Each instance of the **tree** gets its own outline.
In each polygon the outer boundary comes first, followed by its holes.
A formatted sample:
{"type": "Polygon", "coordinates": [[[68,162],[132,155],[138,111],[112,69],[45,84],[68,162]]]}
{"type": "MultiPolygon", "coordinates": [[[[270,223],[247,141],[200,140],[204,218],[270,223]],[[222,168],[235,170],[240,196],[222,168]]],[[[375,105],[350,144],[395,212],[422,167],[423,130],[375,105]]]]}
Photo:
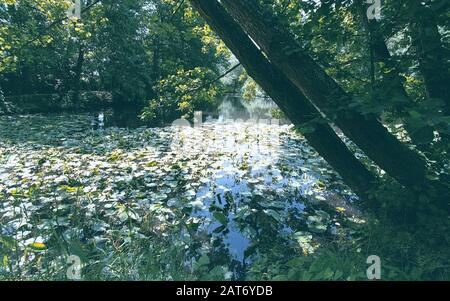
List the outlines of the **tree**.
{"type": "Polygon", "coordinates": [[[415,46],[417,59],[419,63],[419,69],[424,80],[428,97],[432,99],[439,99],[444,102],[444,114],[450,116],[450,92],[447,87],[450,80],[447,51],[444,50],[436,19],[437,18],[430,1],[421,1],[413,0],[410,17],[410,28],[413,40],[413,45],[415,46]]]}
{"type": "MultiPolygon", "coordinates": [[[[17,0],[8,2],[0,7],[0,18],[5,21],[0,24],[0,70],[3,74],[3,85],[6,95],[15,94],[47,93],[63,89],[62,82],[69,84],[66,78],[69,74],[71,53],[72,49],[68,46],[69,32],[59,26],[51,26],[51,24],[60,24],[59,16],[64,15],[70,1],[61,1],[57,3],[50,1],[17,0]]],[[[66,22],[67,27],[71,27],[74,23],[66,22]]]]}
{"type": "Polygon", "coordinates": [[[440,184],[430,181],[427,176],[426,162],[416,153],[392,136],[376,117],[369,114],[364,115],[351,109],[353,101],[351,96],[345,91],[316,63],[301,48],[288,30],[272,15],[255,1],[222,0],[222,3],[226,9],[264,51],[268,56],[272,63],[279,67],[298,88],[317,106],[342,129],[345,134],[354,142],[377,164],[393,177],[413,191],[426,191],[434,195],[437,190],[447,192],[447,189],[440,184]]]}
{"type": "Polygon", "coordinates": [[[217,2],[208,0],[191,0],[191,2],[208,22],[244,66],[249,74],[273,99],[303,134],[311,145],[327,160],[352,188],[361,196],[368,199],[368,193],[376,184],[376,179],[351,153],[318,112],[290,81],[275,67],[271,65],[250,39],[217,2]]]}
{"type": "Polygon", "coordinates": [[[165,117],[170,121],[198,109],[214,107],[222,89],[220,81],[203,88],[201,97],[193,98],[191,94],[180,96],[186,91],[193,89],[218,76],[228,65],[228,51],[212,32],[208,32],[203,22],[186,2],[173,0],[106,1],[82,0],[81,18],[67,16],[66,11],[73,2],[69,0],[60,1],[12,0],[0,6],[0,18],[5,21],[0,24],[0,61],[1,83],[7,96],[16,95],[51,94],[69,95],[74,104],[79,102],[82,91],[104,91],[112,93],[114,105],[133,107],[137,114],[145,106],[146,112],[147,121],[158,125],[165,117]],[[186,78],[178,80],[179,74],[196,74],[197,78],[186,78]],[[171,92],[170,85],[179,87],[171,92]]]}
{"type": "Polygon", "coordinates": [[[386,39],[379,22],[375,19],[368,19],[367,14],[368,6],[361,0],[355,2],[357,12],[359,12],[361,23],[368,35],[369,47],[371,55],[372,76],[373,102],[380,103],[384,101],[387,105],[384,110],[390,112],[395,118],[399,118],[405,122],[405,127],[414,144],[419,146],[431,143],[434,138],[433,127],[426,123],[418,122],[409,116],[409,112],[416,108],[414,101],[408,94],[404,86],[405,79],[402,77],[400,68],[398,64],[391,54],[386,43],[386,39]]]}

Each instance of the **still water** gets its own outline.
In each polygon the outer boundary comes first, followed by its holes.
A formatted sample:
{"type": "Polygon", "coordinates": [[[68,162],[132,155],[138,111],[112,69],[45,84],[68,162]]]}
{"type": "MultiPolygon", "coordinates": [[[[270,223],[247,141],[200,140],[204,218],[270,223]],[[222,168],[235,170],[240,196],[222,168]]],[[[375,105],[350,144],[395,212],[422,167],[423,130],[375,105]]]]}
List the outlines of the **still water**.
{"type": "Polygon", "coordinates": [[[151,263],[160,266],[162,275],[157,277],[172,279],[181,273],[204,274],[211,278],[245,279],[253,263],[275,255],[289,257],[314,253],[323,241],[345,233],[344,225],[348,222],[348,214],[357,212],[352,205],[357,199],[332,170],[289,124],[256,123],[255,119],[266,119],[274,105],[265,101],[249,104],[228,99],[222,105],[217,118],[207,115],[201,127],[175,127],[147,128],[141,125],[133,112],[84,114],[36,115],[0,117],[0,188],[3,200],[0,204],[1,233],[12,237],[25,245],[34,239],[50,245],[60,238],[54,234],[59,233],[67,241],[77,241],[86,248],[87,260],[98,263],[97,256],[110,256],[99,261],[105,262],[104,273],[111,276],[118,261],[117,242],[130,259],[141,258],[150,249],[141,247],[151,241],[151,251],[157,253],[151,263]],[[173,267],[178,258],[182,264],[173,267]],[[20,204],[15,201],[20,195],[20,204]]]}

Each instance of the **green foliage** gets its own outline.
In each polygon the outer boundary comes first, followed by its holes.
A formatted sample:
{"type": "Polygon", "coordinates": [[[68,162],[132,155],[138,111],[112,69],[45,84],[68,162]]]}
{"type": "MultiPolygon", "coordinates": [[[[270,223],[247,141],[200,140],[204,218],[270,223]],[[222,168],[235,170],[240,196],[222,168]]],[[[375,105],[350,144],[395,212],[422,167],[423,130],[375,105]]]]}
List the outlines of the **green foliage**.
{"type": "Polygon", "coordinates": [[[284,113],[279,109],[273,109],[271,112],[271,117],[275,119],[281,120],[286,118],[284,113]]]}
{"type": "MultiPolygon", "coordinates": [[[[217,124],[201,132],[204,142],[187,135],[182,135],[183,152],[170,151],[177,130],[171,128],[107,129],[100,134],[91,130],[89,116],[45,116],[0,117],[0,279],[66,279],[67,256],[78,255],[83,263],[83,279],[144,280],[366,280],[367,256],[374,254],[382,258],[382,280],[449,280],[449,216],[433,207],[432,200],[443,197],[436,190],[433,195],[407,193],[348,140],[342,137],[349,147],[382,181],[381,189],[368,193],[381,202],[370,212],[365,211],[342,181],[305,141],[287,126],[258,128],[245,126],[230,129],[217,124]],[[225,136],[240,146],[266,148],[277,155],[258,155],[255,149],[227,153],[222,149],[210,150],[225,136]],[[231,235],[239,237],[240,259],[230,251],[231,235]],[[281,146],[274,151],[272,141],[266,145],[263,140],[272,134],[281,138],[281,146]],[[336,207],[334,193],[340,196],[336,207]]],[[[117,104],[137,106],[143,119],[155,126],[183,117],[192,118],[195,111],[214,111],[228,87],[250,102],[263,93],[256,83],[245,71],[230,85],[218,79],[232,60],[230,52],[186,1],[168,0],[124,0],[85,1],[81,19],[65,17],[71,0],[1,0],[0,8],[0,112],[6,112],[5,101],[31,99],[30,111],[55,106],[74,93],[81,104],[80,91],[103,91],[117,104]]],[[[442,45],[426,45],[428,50],[442,47],[442,65],[449,61],[449,13],[441,13],[435,1],[389,0],[383,2],[383,19],[374,26],[365,27],[357,1],[322,1],[258,0],[268,11],[276,15],[298,40],[299,48],[285,49],[287,54],[302,52],[309,55],[354,98],[351,108],[365,115],[375,115],[401,140],[420,151],[430,168],[429,180],[448,179],[448,133],[450,121],[445,109],[447,99],[431,97],[427,87],[427,78],[420,68],[422,51],[417,40],[417,28],[411,25],[426,8],[442,35],[442,45]],[[384,63],[374,58],[374,37],[382,37],[390,56],[384,63]],[[400,83],[408,96],[389,93],[395,83],[400,83]]],[[[297,129],[302,133],[314,133],[314,120],[297,129]]],[[[282,119],[285,115],[278,109],[271,111],[273,118],[282,119]]]]}
{"type": "MultiPolygon", "coordinates": [[[[446,37],[449,31],[448,22],[445,22],[445,5],[432,1],[383,1],[381,21],[365,23],[366,10],[365,1],[303,1],[297,2],[281,0],[275,1],[259,0],[266,9],[276,15],[282,23],[294,33],[298,40],[300,47],[297,51],[303,51],[313,58],[347,91],[351,92],[355,97],[355,102],[350,106],[364,114],[374,114],[382,117],[386,124],[392,126],[400,126],[407,131],[413,143],[422,149],[432,153],[432,147],[442,149],[447,147],[435,142],[434,130],[447,137],[450,126],[447,114],[445,114],[445,103],[450,100],[429,97],[426,92],[425,79],[420,68],[420,52],[413,22],[426,16],[433,19],[440,28],[442,45],[435,44],[426,48],[431,50],[442,46],[440,64],[448,67],[449,49],[446,37]],[[407,93],[410,100],[406,99],[402,93],[392,93],[397,82],[397,76],[407,93]],[[384,52],[382,44],[386,44],[389,54],[381,61],[375,59],[374,51],[384,52]]],[[[426,29],[431,32],[432,28],[426,29]]]]}
{"type": "MultiPolygon", "coordinates": [[[[450,276],[448,269],[449,260],[447,255],[450,250],[447,239],[438,234],[448,230],[448,224],[440,227],[439,232],[434,228],[417,229],[413,230],[399,225],[392,225],[390,221],[374,221],[355,229],[352,233],[352,240],[336,239],[325,242],[315,253],[304,255],[297,255],[287,260],[283,253],[273,253],[260,259],[252,264],[248,274],[250,280],[300,280],[304,281],[311,280],[337,280],[342,281],[367,280],[366,271],[369,266],[366,262],[369,255],[378,255],[381,259],[381,274],[382,280],[447,280],[450,276]],[[443,244],[436,244],[437,240],[442,242],[444,238],[443,244]]],[[[429,221],[433,224],[433,217],[429,221]]]]}
{"type": "Polygon", "coordinates": [[[191,70],[179,70],[174,74],[162,79],[155,88],[160,98],[150,100],[149,104],[144,110],[142,116],[144,120],[151,121],[161,120],[172,121],[181,117],[186,118],[192,118],[195,111],[212,111],[217,105],[217,101],[222,89],[219,83],[214,82],[215,74],[209,69],[197,67],[191,70]]]}
{"type": "MultiPolygon", "coordinates": [[[[141,107],[147,106],[149,100],[162,99],[163,103],[168,101],[169,93],[182,91],[182,81],[191,88],[196,88],[197,84],[218,75],[223,66],[227,67],[228,51],[187,3],[169,0],[150,0],[102,1],[93,5],[94,1],[83,1],[83,12],[80,20],[74,17],[66,19],[66,11],[73,1],[54,1],[18,0],[6,2],[0,6],[0,18],[7,21],[0,24],[0,82],[6,96],[42,93],[49,94],[53,93],[66,94],[76,90],[87,90],[106,91],[112,94],[114,104],[131,104],[141,107]],[[171,92],[168,85],[172,83],[180,87],[174,87],[171,92]]],[[[213,83],[208,87],[199,91],[199,97],[185,96],[180,101],[180,106],[162,104],[166,110],[175,110],[168,115],[178,116],[189,114],[196,108],[211,107],[212,98],[219,97],[220,83],[213,83]],[[190,103],[189,97],[195,98],[195,103],[190,103]]],[[[154,104],[150,103],[145,114],[150,120],[154,104]]],[[[153,118],[164,117],[157,114],[153,118]]],[[[171,103],[178,100],[170,99],[171,103]]]]}

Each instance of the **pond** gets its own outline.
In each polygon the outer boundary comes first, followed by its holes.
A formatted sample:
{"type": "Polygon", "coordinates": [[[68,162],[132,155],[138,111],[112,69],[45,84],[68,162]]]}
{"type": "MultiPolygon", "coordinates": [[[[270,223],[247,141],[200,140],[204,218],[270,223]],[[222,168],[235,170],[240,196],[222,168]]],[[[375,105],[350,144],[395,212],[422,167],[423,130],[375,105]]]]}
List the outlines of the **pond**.
{"type": "Polygon", "coordinates": [[[327,240],[352,237],[345,225],[361,223],[354,205],[358,200],[326,163],[289,124],[278,124],[269,122],[231,121],[230,115],[206,120],[201,126],[148,128],[144,126],[128,128],[114,126],[107,112],[96,114],[31,115],[0,117],[0,237],[3,243],[0,256],[9,263],[0,268],[0,275],[32,278],[66,279],[67,256],[77,255],[83,264],[83,279],[204,279],[260,279],[268,259],[274,256],[286,261],[296,257],[312,255],[327,240]]]}
{"type": "MultiPolygon", "coordinates": [[[[202,117],[203,121],[214,120],[221,122],[231,121],[258,120],[263,119],[268,120],[272,119],[272,110],[277,108],[276,104],[269,99],[262,97],[257,97],[251,101],[244,100],[239,96],[228,94],[224,98],[215,112],[202,112],[202,117]]],[[[91,113],[92,118],[91,122],[93,129],[102,129],[110,127],[129,128],[136,128],[145,125],[144,121],[139,118],[140,112],[140,108],[131,106],[122,106],[115,108],[91,113]]],[[[285,119],[278,121],[284,124],[290,123],[285,119]]]]}

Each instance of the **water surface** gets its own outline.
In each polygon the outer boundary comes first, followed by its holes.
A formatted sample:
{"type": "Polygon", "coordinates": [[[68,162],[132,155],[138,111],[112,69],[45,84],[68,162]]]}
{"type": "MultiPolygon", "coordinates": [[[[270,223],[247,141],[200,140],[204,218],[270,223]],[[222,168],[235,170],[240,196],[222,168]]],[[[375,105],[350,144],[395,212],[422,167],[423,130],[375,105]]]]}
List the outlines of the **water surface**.
{"type": "MultiPolygon", "coordinates": [[[[347,220],[346,213],[356,198],[332,170],[291,126],[244,121],[230,122],[230,115],[207,121],[201,127],[123,128],[115,127],[105,112],[93,114],[30,115],[0,118],[0,235],[12,238],[24,248],[37,240],[49,246],[48,252],[55,256],[63,250],[83,255],[84,260],[93,266],[101,265],[103,274],[114,278],[114,267],[122,263],[124,253],[136,266],[133,278],[140,279],[139,270],[146,264],[154,269],[158,279],[172,279],[185,275],[204,274],[213,279],[227,278],[244,279],[250,265],[268,255],[279,251],[288,261],[289,257],[314,253],[322,241],[331,239],[340,233],[347,220]]],[[[37,257],[29,257],[30,263],[37,257]]]]}

